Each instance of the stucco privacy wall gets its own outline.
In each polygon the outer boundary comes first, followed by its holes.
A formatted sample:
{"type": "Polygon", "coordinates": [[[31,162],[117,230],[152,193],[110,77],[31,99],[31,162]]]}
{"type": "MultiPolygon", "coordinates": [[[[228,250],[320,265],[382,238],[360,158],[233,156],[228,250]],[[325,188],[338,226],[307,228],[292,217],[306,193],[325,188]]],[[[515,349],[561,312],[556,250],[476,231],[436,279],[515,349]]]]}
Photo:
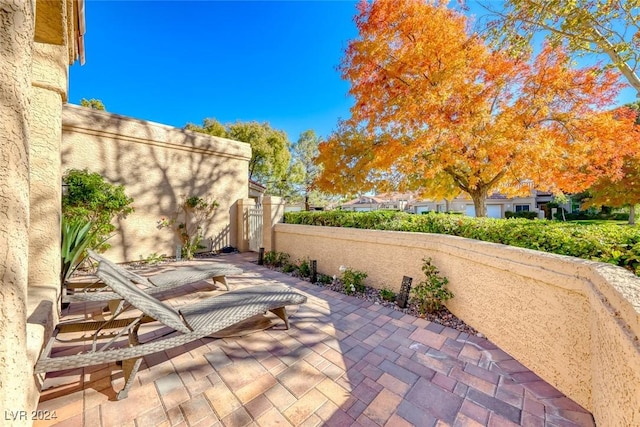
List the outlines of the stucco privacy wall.
{"type": "Polygon", "coordinates": [[[640,425],[640,348],[637,338],[640,334],[640,279],[622,268],[573,258],[451,236],[427,234],[281,224],[275,226],[275,250],[289,253],[293,259],[305,257],[318,261],[318,271],[330,275],[339,274],[339,266],[345,265],[368,273],[367,283],[377,287],[387,285],[398,291],[403,275],[413,277],[414,285],[424,278],[421,268],[423,257],[431,257],[444,276],[448,277],[455,297],[446,304],[450,310],[561,391],[592,412],[598,425],[615,426],[640,425]]]}
{"type": "Polygon", "coordinates": [[[174,255],[180,241],[173,228],[157,229],[157,222],[161,217],[172,218],[178,210],[184,196],[212,197],[220,203],[204,235],[210,238],[213,249],[219,249],[227,245],[236,246],[235,200],[248,197],[248,162],[251,155],[250,146],[244,143],[200,134],[146,121],[139,120],[73,105],[65,105],[63,111],[62,170],[77,168],[100,173],[108,182],[124,185],[126,194],[134,198],[135,213],[116,223],[118,229],[109,242],[113,247],[105,254],[115,261],[133,261],[154,253],[174,255]]]}

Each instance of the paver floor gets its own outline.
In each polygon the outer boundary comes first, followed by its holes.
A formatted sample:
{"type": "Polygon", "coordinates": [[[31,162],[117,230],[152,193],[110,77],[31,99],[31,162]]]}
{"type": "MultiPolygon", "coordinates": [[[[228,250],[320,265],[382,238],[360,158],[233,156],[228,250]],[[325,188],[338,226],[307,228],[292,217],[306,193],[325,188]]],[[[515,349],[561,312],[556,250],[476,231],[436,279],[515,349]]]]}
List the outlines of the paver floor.
{"type": "MultiPolygon", "coordinates": [[[[591,414],[569,399],[488,340],[472,336],[353,297],[343,295],[255,264],[256,254],[224,254],[212,261],[231,263],[243,269],[244,274],[227,278],[231,288],[277,282],[292,286],[309,298],[307,303],[290,311],[291,329],[286,330],[274,316],[274,328],[239,337],[217,339],[205,338],[187,346],[146,356],[127,400],[115,401],[115,392],[123,386],[122,374],[116,363],[47,374],[38,409],[56,415],[56,420],[39,421],[34,425],[89,426],[346,426],[594,426],[591,414]]],[[[166,301],[177,305],[221,292],[202,283],[178,289],[166,301]]],[[[140,329],[141,338],[154,330],[140,329]]]]}

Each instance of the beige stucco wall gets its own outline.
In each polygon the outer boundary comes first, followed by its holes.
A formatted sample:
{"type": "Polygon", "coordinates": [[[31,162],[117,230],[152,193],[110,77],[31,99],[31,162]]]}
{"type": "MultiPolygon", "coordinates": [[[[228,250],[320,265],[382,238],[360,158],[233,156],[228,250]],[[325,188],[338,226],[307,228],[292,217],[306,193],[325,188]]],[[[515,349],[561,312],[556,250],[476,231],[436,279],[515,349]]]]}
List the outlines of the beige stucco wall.
{"type": "Polygon", "coordinates": [[[451,236],[427,234],[281,224],[275,226],[275,250],[289,253],[293,259],[307,257],[318,260],[318,271],[330,275],[339,274],[339,266],[345,265],[368,273],[367,283],[377,287],[386,285],[398,290],[403,275],[414,277],[414,285],[424,278],[421,268],[423,257],[431,257],[434,263],[450,281],[450,288],[456,296],[446,304],[450,310],[550,383],[592,412],[599,425],[616,426],[640,425],[640,313],[640,279],[622,268],[573,258],[451,236]]]}
{"type": "Polygon", "coordinates": [[[0,0],[0,100],[0,116],[2,120],[0,127],[0,157],[2,164],[0,169],[0,333],[2,340],[0,347],[0,409],[17,411],[31,409],[29,396],[32,383],[32,367],[25,363],[27,353],[26,334],[26,306],[28,275],[29,161],[29,147],[31,67],[34,29],[34,2],[25,0],[0,0]]]}
{"type": "Polygon", "coordinates": [[[32,425],[28,412],[35,408],[39,397],[40,377],[33,376],[32,368],[58,317],[60,250],[59,237],[61,106],[66,101],[68,66],[79,52],[75,47],[76,22],[68,18],[77,15],[74,11],[77,1],[63,0],[32,1],[28,0],[0,0],[0,58],[0,106],[2,121],[0,128],[0,142],[3,166],[0,170],[0,212],[2,212],[0,250],[2,285],[0,289],[0,334],[4,338],[0,350],[0,406],[17,417],[11,425],[32,425]]]}
{"type": "Polygon", "coordinates": [[[250,146],[244,143],[200,134],[146,121],[139,120],[73,105],[66,105],[63,110],[62,169],[87,169],[91,172],[98,172],[111,183],[124,185],[126,193],[134,199],[135,212],[125,219],[116,221],[117,231],[109,241],[112,247],[105,255],[116,261],[137,260],[153,253],[174,255],[180,241],[172,228],[158,229],[157,222],[161,217],[172,218],[178,209],[183,196],[211,197],[221,203],[204,235],[210,239],[214,250],[228,245],[236,246],[235,201],[248,197],[248,162],[251,155],[250,146]]]}

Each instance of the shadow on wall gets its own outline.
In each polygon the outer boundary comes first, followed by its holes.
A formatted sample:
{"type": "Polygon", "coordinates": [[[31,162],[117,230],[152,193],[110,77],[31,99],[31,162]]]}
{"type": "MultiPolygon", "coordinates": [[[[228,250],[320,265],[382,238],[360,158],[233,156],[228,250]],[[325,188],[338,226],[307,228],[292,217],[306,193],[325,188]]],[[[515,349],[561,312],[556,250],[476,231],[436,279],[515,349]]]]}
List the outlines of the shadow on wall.
{"type": "Polygon", "coordinates": [[[101,174],[111,183],[124,185],[126,193],[134,199],[135,212],[124,219],[118,218],[116,235],[109,240],[112,247],[107,254],[116,261],[135,260],[153,253],[174,255],[176,245],[181,243],[173,228],[160,229],[157,225],[160,218],[173,218],[179,210],[184,197],[196,196],[216,199],[220,205],[210,222],[203,227],[213,250],[235,244],[235,225],[230,215],[231,207],[236,200],[248,197],[248,163],[251,151],[248,144],[209,136],[166,126],[71,105],[66,105],[63,112],[62,169],[87,169],[101,174]]]}

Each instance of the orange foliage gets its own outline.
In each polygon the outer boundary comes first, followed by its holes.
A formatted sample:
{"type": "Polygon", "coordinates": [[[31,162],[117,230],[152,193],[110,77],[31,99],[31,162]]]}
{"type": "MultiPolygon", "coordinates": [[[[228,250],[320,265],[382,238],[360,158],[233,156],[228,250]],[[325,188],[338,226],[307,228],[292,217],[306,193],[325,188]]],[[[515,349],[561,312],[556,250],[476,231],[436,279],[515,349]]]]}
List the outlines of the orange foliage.
{"type": "Polygon", "coordinates": [[[630,115],[601,111],[613,102],[621,86],[617,73],[593,68],[574,69],[564,51],[547,46],[534,58],[509,56],[506,52],[492,51],[478,35],[469,33],[465,16],[447,8],[444,2],[429,3],[422,0],[380,0],[360,3],[356,20],[360,37],[350,42],[341,66],[343,77],[351,82],[350,94],[356,99],[350,116],[320,148],[319,162],[325,167],[317,185],[327,191],[342,193],[383,187],[422,191],[431,195],[456,194],[454,186],[470,194],[476,202],[495,189],[509,194],[522,191],[521,180],[533,179],[539,188],[579,192],[604,174],[620,174],[623,156],[637,154],[639,141],[630,115]]]}
{"type": "MultiPolygon", "coordinates": [[[[599,179],[589,188],[590,198],[586,200],[585,207],[596,206],[622,207],[640,204],[640,158],[630,155],[622,158],[622,166],[617,175],[606,175],[599,179]]],[[[617,117],[622,117],[631,118],[636,120],[636,138],[640,138],[640,125],[638,121],[640,114],[632,109],[626,107],[617,110],[614,112],[617,117]]]]}

